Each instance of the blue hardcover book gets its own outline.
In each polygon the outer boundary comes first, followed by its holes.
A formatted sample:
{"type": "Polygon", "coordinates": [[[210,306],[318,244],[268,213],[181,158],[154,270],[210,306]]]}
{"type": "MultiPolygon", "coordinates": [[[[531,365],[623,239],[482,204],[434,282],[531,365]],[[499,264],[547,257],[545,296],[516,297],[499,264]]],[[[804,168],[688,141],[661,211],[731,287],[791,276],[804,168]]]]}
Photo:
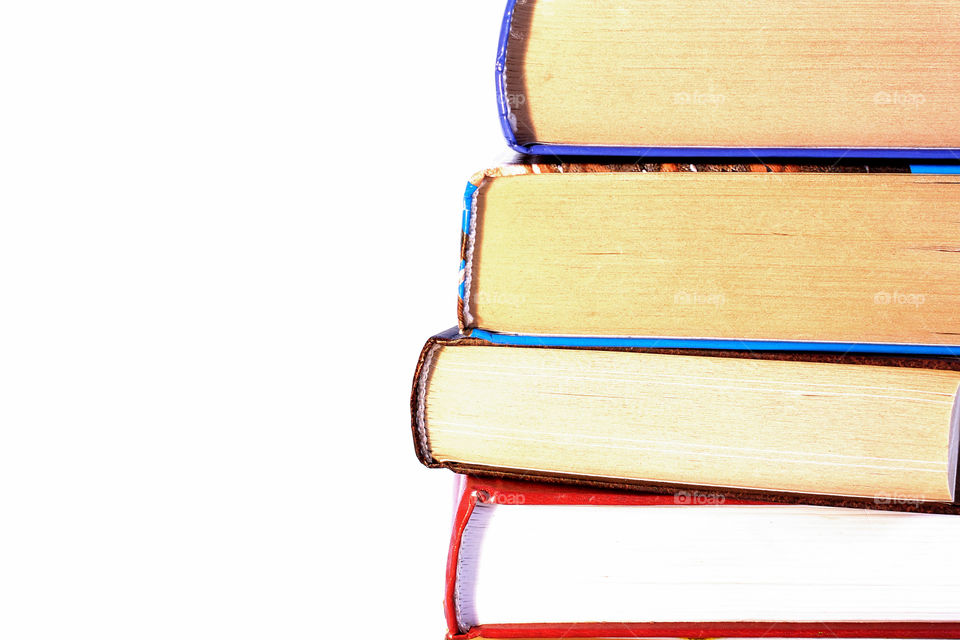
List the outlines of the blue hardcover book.
{"type": "Polygon", "coordinates": [[[960,159],[960,37],[960,3],[892,0],[794,0],[728,3],[676,0],[623,1],[619,0],[508,0],[500,36],[496,69],[497,98],[504,136],[515,151],[538,154],[725,157],[729,156],[960,159]]]}
{"type": "Polygon", "coordinates": [[[519,345],[817,351],[960,356],[960,177],[956,166],[934,165],[825,163],[807,164],[695,164],[626,162],[590,163],[550,163],[531,160],[480,172],[469,182],[464,199],[459,292],[459,325],[464,334],[493,343],[519,345]]]}

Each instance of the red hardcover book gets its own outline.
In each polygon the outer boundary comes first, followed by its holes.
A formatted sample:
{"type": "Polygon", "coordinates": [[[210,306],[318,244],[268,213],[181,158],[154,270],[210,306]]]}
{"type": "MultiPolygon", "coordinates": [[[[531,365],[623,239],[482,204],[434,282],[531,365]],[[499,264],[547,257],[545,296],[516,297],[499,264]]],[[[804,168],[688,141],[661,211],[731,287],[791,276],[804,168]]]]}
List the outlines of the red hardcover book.
{"type": "Polygon", "coordinates": [[[960,529],[960,519],[942,515],[869,511],[843,508],[787,505],[727,499],[721,494],[693,492],[670,495],[646,494],[463,476],[447,564],[445,606],[449,640],[472,638],[788,638],[811,637],[866,638],[960,638],[960,580],[956,555],[948,552],[960,529]],[[597,617],[576,618],[592,610],[597,617]],[[738,617],[740,611],[753,613],[753,617],[738,617]]]}

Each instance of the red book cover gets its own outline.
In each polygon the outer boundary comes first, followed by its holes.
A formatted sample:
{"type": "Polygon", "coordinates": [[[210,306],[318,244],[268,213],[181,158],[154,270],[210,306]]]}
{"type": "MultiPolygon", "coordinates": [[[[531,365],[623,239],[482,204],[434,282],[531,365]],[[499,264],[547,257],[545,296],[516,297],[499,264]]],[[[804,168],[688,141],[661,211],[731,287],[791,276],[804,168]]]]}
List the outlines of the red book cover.
{"type": "MultiPolygon", "coordinates": [[[[464,534],[478,505],[607,505],[641,506],[669,505],[695,509],[702,501],[696,492],[682,495],[646,494],[509,480],[461,476],[462,485],[457,503],[446,569],[445,610],[449,640],[480,638],[758,638],[960,638],[960,621],[829,621],[819,622],[723,621],[713,622],[663,621],[496,624],[485,624],[464,628],[458,620],[458,578],[464,534]]],[[[769,505],[763,502],[724,499],[723,505],[769,505]]]]}

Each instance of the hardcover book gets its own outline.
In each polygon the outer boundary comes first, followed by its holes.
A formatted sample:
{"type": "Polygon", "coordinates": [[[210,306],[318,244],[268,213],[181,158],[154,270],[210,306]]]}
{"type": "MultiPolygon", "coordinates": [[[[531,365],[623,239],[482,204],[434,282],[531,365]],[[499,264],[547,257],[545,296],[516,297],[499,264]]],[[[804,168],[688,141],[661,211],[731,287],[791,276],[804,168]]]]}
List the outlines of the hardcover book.
{"type": "Polygon", "coordinates": [[[511,147],[529,153],[699,156],[742,155],[745,149],[762,156],[790,156],[955,158],[960,142],[960,39],[960,4],[942,0],[786,0],[779,2],[718,3],[689,0],[652,0],[643,2],[556,0],[509,0],[499,41],[496,83],[502,128],[511,147]]]}
{"type": "Polygon", "coordinates": [[[807,164],[547,163],[534,161],[508,164],[475,175],[467,186],[464,203],[459,319],[463,331],[491,341],[519,344],[588,344],[594,346],[674,346],[956,354],[960,332],[960,176],[904,164],[807,164]]]}
{"type": "Polygon", "coordinates": [[[501,346],[458,335],[454,330],[428,340],[416,369],[411,402],[413,439],[418,456],[425,465],[473,474],[581,483],[663,493],[692,489],[720,491],[731,498],[957,514],[957,465],[960,428],[960,363],[958,359],[802,353],[643,349],[605,349],[501,346]]]}
{"type": "Polygon", "coordinates": [[[896,513],[725,500],[711,494],[676,496],[634,494],[472,478],[465,481],[460,495],[448,557],[445,605],[449,638],[498,638],[753,637],[960,638],[960,565],[953,544],[960,532],[960,519],[937,515],[896,513]]]}

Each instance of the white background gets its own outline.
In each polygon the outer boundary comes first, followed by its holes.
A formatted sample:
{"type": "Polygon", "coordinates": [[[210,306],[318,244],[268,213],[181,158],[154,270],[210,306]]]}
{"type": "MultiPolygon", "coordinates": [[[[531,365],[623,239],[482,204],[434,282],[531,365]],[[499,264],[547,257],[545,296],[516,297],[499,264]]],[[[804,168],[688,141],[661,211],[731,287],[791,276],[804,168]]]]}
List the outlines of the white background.
{"type": "Polygon", "coordinates": [[[347,2],[48,2],[5,3],[0,13],[0,472],[0,638],[443,638],[442,581],[454,476],[418,465],[409,434],[408,397],[415,361],[425,337],[454,324],[461,195],[469,174],[498,159],[504,148],[496,118],[493,67],[503,1],[347,2]]]}

